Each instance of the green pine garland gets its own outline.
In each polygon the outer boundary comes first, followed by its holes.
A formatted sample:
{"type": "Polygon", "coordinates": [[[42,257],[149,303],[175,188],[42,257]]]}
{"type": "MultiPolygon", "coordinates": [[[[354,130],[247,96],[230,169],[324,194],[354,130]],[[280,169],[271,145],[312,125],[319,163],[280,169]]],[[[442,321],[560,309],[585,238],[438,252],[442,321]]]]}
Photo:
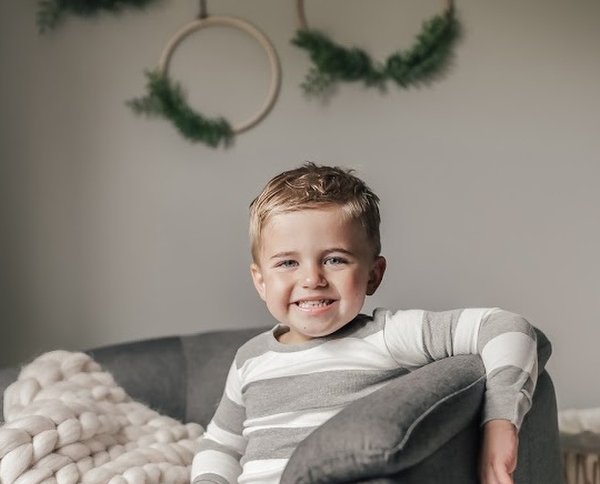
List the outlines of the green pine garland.
{"type": "Polygon", "coordinates": [[[151,116],[163,117],[173,122],[176,127],[185,138],[195,142],[200,141],[212,147],[216,147],[221,143],[226,146],[230,146],[234,134],[231,126],[224,118],[214,119],[209,119],[196,112],[188,105],[180,85],[172,83],[167,76],[158,71],[146,71],[148,94],[144,97],[127,101],[127,105],[131,107],[136,114],[145,114],[151,116]]]}
{"type": "Polygon", "coordinates": [[[383,89],[389,79],[395,81],[400,87],[405,88],[430,81],[446,67],[451,55],[452,48],[460,33],[459,24],[453,8],[449,8],[443,15],[438,15],[423,23],[422,29],[410,50],[404,52],[398,51],[391,55],[384,64],[376,64],[364,50],[354,47],[349,49],[336,43],[319,31],[310,29],[297,31],[292,43],[308,52],[313,64],[302,85],[304,92],[308,95],[320,95],[338,82],[362,81],[367,87],[377,87],[383,89]]]}
{"type": "Polygon", "coordinates": [[[137,8],[141,8],[156,0],[38,0],[37,24],[38,28],[41,33],[56,27],[66,13],[71,13],[80,16],[91,16],[103,10],[115,13],[119,12],[128,6],[137,8]]]}

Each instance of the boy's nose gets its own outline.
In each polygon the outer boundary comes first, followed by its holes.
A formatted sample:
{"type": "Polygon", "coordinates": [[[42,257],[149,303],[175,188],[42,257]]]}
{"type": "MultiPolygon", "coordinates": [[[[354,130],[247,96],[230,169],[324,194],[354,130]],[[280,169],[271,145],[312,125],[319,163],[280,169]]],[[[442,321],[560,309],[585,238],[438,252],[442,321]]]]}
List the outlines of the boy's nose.
{"type": "Polygon", "coordinates": [[[327,282],[322,273],[319,267],[310,267],[305,270],[302,277],[302,283],[303,287],[307,288],[318,287],[323,287],[327,285],[327,282]]]}

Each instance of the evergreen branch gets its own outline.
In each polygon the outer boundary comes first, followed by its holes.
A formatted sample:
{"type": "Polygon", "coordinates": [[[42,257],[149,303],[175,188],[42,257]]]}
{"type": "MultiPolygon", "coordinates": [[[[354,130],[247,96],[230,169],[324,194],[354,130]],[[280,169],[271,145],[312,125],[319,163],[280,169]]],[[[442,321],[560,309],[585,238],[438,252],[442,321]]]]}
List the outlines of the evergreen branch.
{"type": "Polygon", "coordinates": [[[212,147],[216,147],[221,143],[226,146],[230,145],[233,139],[233,131],[230,125],[224,118],[210,119],[194,111],[187,103],[181,86],[170,81],[168,77],[157,71],[146,72],[148,93],[143,98],[135,98],[125,103],[137,114],[144,114],[148,116],[161,117],[171,121],[185,138],[191,141],[204,143],[212,147]]]}
{"type": "Polygon", "coordinates": [[[441,73],[447,65],[452,53],[452,47],[459,36],[459,24],[452,9],[442,16],[437,16],[424,23],[415,43],[411,49],[404,53],[398,52],[387,59],[386,68],[388,76],[403,87],[429,81],[435,76],[441,73]]]}
{"type": "Polygon", "coordinates": [[[387,80],[392,78],[400,87],[407,88],[412,85],[429,81],[444,70],[451,56],[452,48],[459,35],[459,25],[452,8],[442,15],[438,15],[425,22],[412,47],[405,52],[398,51],[389,57],[383,65],[376,64],[364,50],[356,47],[348,48],[336,43],[323,33],[315,30],[298,30],[291,43],[308,52],[313,65],[301,86],[307,95],[321,95],[338,82],[362,81],[367,87],[378,87],[383,89],[387,80]]]}
{"type": "Polygon", "coordinates": [[[368,86],[379,84],[383,81],[385,77],[381,69],[375,67],[369,55],[362,49],[355,47],[348,49],[334,42],[321,32],[314,30],[298,30],[291,43],[307,51],[314,65],[313,69],[307,76],[303,84],[306,94],[316,94],[322,92],[333,83],[339,80],[349,82],[361,80],[368,86]]]}
{"type": "Polygon", "coordinates": [[[59,0],[41,0],[38,4],[38,10],[36,16],[36,21],[39,33],[44,33],[48,30],[54,28],[58,23],[62,14],[62,10],[59,3],[59,0]]]}
{"type": "Polygon", "coordinates": [[[36,16],[36,21],[40,34],[57,27],[64,15],[68,13],[84,17],[89,17],[94,15],[101,11],[106,11],[114,13],[118,13],[128,7],[141,8],[152,2],[158,0],[38,0],[38,10],[36,16]]]}

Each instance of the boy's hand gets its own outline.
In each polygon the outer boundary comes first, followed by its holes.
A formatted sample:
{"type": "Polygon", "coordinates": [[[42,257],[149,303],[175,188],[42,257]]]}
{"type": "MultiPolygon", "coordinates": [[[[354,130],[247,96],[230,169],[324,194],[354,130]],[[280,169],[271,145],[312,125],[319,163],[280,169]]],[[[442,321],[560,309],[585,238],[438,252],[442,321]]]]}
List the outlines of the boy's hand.
{"type": "Polygon", "coordinates": [[[518,446],[518,433],[516,427],[508,420],[491,420],[484,424],[483,446],[480,459],[480,479],[483,484],[513,484],[513,480],[512,475],[516,467],[518,446]]]}

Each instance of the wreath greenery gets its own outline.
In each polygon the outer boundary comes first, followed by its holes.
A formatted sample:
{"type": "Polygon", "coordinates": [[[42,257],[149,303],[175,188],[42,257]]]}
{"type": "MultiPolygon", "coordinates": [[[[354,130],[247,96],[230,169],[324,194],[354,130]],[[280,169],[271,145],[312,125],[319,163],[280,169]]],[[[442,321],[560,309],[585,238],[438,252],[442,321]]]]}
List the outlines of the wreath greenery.
{"type": "Polygon", "coordinates": [[[116,13],[121,11],[127,6],[141,8],[157,0],[41,0],[38,2],[37,23],[38,29],[42,33],[55,27],[62,19],[65,13],[71,13],[80,16],[91,16],[103,10],[116,13]]]}
{"type": "Polygon", "coordinates": [[[231,143],[234,135],[231,125],[223,118],[209,119],[196,112],[188,105],[180,85],[172,82],[167,75],[162,74],[159,70],[146,72],[148,94],[144,97],[132,99],[126,103],[138,114],[145,114],[149,116],[163,117],[171,121],[185,138],[192,141],[201,141],[212,147],[216,147],[221,143],[228,147],[231,143]]]}
{"type": "Polygon", "coordinates": [[[293,44],[308,52],[313,64],[301,86],[307,95],[320,95],[338,82],[362,81],[366,86],[384,88],[388,80],[394,80],[402,89],[428,82],[441,73],[447,65],[454,43],[458,39],[460,30],[453,6],[444,12],[424,22],[413,46],[407,51],[397,51],[387,58],[385,63],[377,63],[372,60],[368,53],[357,47],[347,48],[335,42],[322,32],[311,29],[300,29],[292,40],[293,44]]]}
{"type": "Polygon", "coordinates": [[[232,143],[234,135],[244,132],[259,123],[271,110],[278,95],[281,78],[281,71],[276,51],[268,38],[252,24],[240,18],[229,16],[201,16],[179,29],[167,44],[162,53],[158,66],[155,70],[146,72],[147,84],[147,96],[126,102],[136,113],[162,117],[172,122],[185,138],[192,141],[200,141],[212,147],[216,147],[221,143],[228,147],[232,143]],[[199,30],[216,26],[223,26],[236,28],[247,33],[262,46],[268,56],[271,73],[271,82],[266,100],[258,112],[244,122],[233,125],[223,118],[209,119],[196,112],[188,105],[183,91],[180,85],[172,82],[168,75],[168,67],[173,53],[179,44],[189,35],[199,30]]]}

